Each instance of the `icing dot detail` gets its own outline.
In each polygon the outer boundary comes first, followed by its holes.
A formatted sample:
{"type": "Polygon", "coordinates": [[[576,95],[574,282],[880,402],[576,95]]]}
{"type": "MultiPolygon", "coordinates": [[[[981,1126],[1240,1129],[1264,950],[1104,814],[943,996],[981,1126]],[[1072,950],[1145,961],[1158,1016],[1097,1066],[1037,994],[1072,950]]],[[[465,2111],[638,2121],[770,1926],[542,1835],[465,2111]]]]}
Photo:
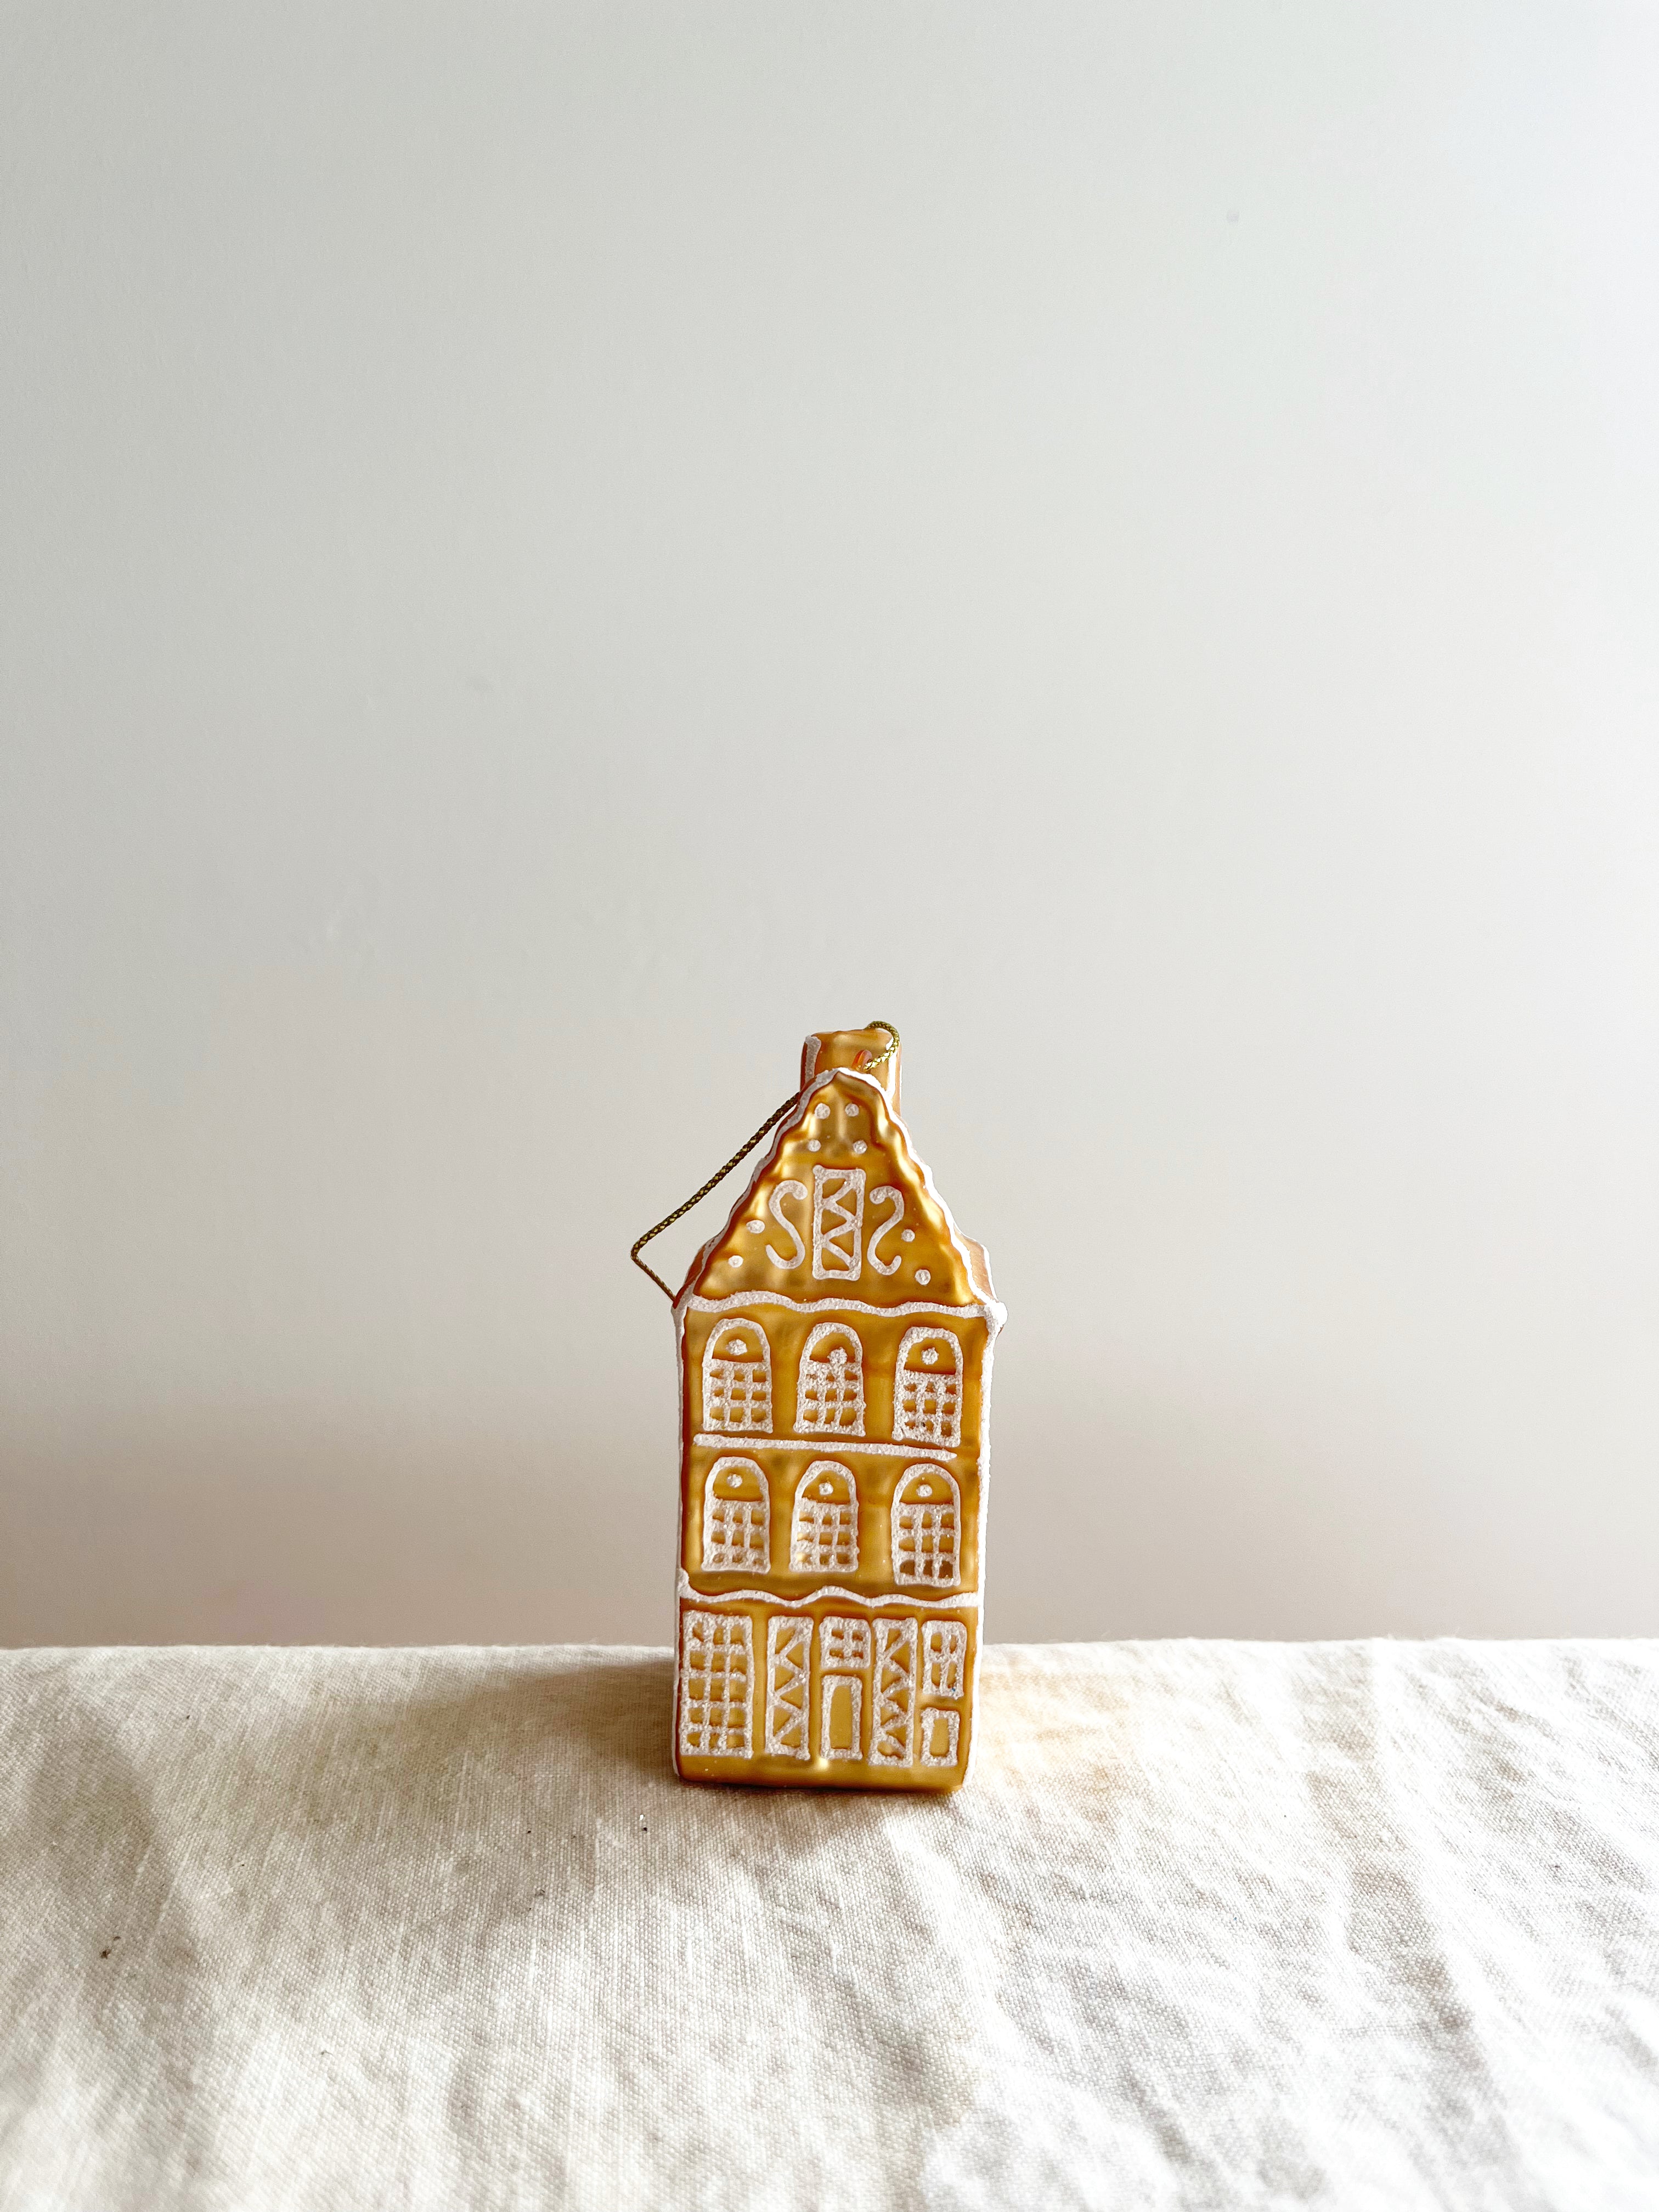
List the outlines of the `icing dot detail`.
{"type": "Polygon", "coordinates": [[[744,1261],[741,1255],[733,1255],[729,1256],[727,1264],[733,1268],[740,1268],[744,1264],[744,1261]]]}
{"type": "Polygon", "coordinates": [[[901,1231],[901,1241],[907,1243],[914,1241],[915,1233],[913,1230],[907,1228],[901,1231]]]}
{"type": "Polygon", "coordinates": [[[854,1143],[852,1149],[855,1156],[863,1154],[867,1151],[867,1146],[865,1141],[860,1140],[854,1143]]]}
{"type": "Polygon", "coordinates": [[[813,1153],[821,1151],[821,1145],[819,1139],[814,1139],[809,1141],[807,1149],[813,1153]]]}
{"type": "Polygon", "coordinates": [[[931,1279],[930,1271],[924,1268],[917,1268],[915,1278],[918,1284],[924,1285],[927,1285],[931,1279]]]}
{"type": "Polygon", "coordinates": [[[763,1234],[766,1225],[764,1220],[751,1220],[745,1224],[749,1233],[755,1235],[763,1234]]]}
{"type": "Polygon", "coordinates": [[[820,1121],[826,1120],[830,1117],[830,1110],[829,1104],[821,1103],[815,1109],[815,1117],[820,1121]]]}
{"type": "Polygon", "coordinates": [[[856,1103],[849,1103],[846,1109],[848,1118],[857,1118],[860,1115],[861,1109],[856,1103]]]}

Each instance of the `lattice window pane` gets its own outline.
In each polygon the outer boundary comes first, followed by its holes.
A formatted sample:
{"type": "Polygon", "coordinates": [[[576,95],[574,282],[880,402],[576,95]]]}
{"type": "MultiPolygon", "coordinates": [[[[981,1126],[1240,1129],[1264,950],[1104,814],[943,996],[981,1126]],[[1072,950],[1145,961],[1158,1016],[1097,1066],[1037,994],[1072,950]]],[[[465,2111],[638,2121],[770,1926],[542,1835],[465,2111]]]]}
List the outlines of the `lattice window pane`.
{"type": "Polygon", "coordinates": [[[901,1583],[949,1586],[957,1580],[958,1559],[957,1516],[954,1503],[905,1502],[896,1507],[894,1516],[894,1577],[901,1583]]]}
{"type": "Polygon", "coordinates": [[[799,1377],[796,1425],[798,1432],[864,1435],[863,1346],[855,1331],[843,1323],[824,1323],[813,1330],[805,1346],[799,1377]]]}
{"type": "Polygon", "coordinates": [[[758,1362],[743,1363],[717,1358],[708,1362],[705,1415],[706,1425],[714,1431],[762,1432],[769,1431],[771,1424],[770,1382],[767,1369],[758,1362]]]}
{"type": "Polygon", "coordinates": [[[866,1176],[863,1169],[830,1169],[815,1166],[812,1237],[812,1273],[818,1279],[857,1279],[861,1268],[861,1244],[866,1176]]]}
{"type": "Polygon", "coordinates": [[[823,1668],[860,1670],[868,1667],[871,1653],[871,1626],[867,1620],[830,1615],[820,1625],[820,1656],[823,1668]]]}
{"type": "Polygon", "coordinates": [[[959,1385],[955,1375],[907,1375],[902,1382],[900,1434],[906,1438],[934,1444],[954,1444],[957,1439],[959,1416],[959,1385]]]}
{"type": "Polygon", "coordinates": [[[751,1749],[750,1693],[753,1644],[748,1616],[693,1611],[684,1614],[682,1632],[680,1745],[683,1753],[721,1757],[750,1757],[751,1749]]]}
{"type": "Polygon", "coordinates": [[[923,1695],[954,1698],[964,1695],[964,1673],[968,1632],[961,1623],[929,1621],[923,1629],[923,1695]]]}
{"type": "Polygon", "coordinates": [[[851,1571],[857,1566],[856,1508],[845,1501],[810,1499],[804,1501],[796,1520],[792,1564],[799,1569],[851,1571]]]}
{"type": "Polygon", "coordinates": [[[920,1328],[908,1332],[901,1345],[896,1377],[896,1437],[955,1449],[960,1442],[962,1345],[952,1331],[920,1328]]]}
{"type": "Polygon", "coordinates": [[[933,1767],[954,1767],[958,1762],[961,1715],[953,1710],[923,1709],[919,1729],[921,1765],[933,1767]]]}
{"type": "Polygon", "coordinates": [[[764,1500],[716,1498],[711,1504],[707,1518],[704,1567],[718,1571],[755,1569],[763,1572],[769,1565],[769,1514],[764,1500]]]}

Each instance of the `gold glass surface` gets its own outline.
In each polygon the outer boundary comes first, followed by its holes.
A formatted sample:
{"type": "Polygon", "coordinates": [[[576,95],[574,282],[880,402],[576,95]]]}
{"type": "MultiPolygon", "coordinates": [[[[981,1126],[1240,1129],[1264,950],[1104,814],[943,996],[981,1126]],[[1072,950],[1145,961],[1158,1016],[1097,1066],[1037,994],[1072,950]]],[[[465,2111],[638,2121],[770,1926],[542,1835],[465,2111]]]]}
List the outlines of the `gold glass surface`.
{"type": "Polygon", "coordinates": [[[982,1249],[961,1235],[898,1115],[898,1049],[888,1032],[875,1028],[814,1033],[803,1048],[802,1090],[722,1231],[701,1249],[675,1302],[683,1398],[675,1762],[685,1779],[754,1784],[951,1790],[964,1780],[971,1755],[980,1632],[992,1346],[1003,1322],[982,1249]]]}

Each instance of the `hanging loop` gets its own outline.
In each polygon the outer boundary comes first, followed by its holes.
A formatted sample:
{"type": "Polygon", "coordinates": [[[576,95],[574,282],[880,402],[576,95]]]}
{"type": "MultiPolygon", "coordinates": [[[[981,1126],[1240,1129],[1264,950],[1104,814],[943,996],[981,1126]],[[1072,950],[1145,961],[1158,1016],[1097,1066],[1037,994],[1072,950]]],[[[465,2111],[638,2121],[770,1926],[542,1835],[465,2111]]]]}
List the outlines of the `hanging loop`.
{"type": "Polygon", "coordinates": [[[860,1072],[870,1073],[886,1064],[899,1048],[900,1042],[899,1031],[890,1022],[876,1019],[866,1024],[866,1028],[880,1030],[886,1032],[890,1041],[879,1053],[872,1056],[860,1072]]]}
{"type": "MultiPolygon", "coordinates": [[[[630,1249],[629,1258],[672,1302],[676,1295],[672,1288],[641,1255],[642,1248],[689,1212],[723,1180],[798,1103],[801,1094],[799,1091],[780,1105],[728,1160],[680,1206],[640,1237],[630,1249]]],[[[879,1053],[872,1057],[862,1073],[871,1073],[887,1063],[899,1047],[899,1033],[891,1023],[875,1019],[865,1026],[886,1031],[891,1042],[879,1053]]]]}

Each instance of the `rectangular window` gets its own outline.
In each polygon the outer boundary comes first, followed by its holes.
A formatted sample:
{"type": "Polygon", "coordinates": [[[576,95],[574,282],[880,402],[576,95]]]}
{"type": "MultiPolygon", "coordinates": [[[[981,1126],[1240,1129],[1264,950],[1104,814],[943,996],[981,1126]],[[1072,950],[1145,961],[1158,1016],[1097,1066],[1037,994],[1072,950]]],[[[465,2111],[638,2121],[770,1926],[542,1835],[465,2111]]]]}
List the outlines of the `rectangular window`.
{"type": "Polygon", "coordinates": [[[956,1711],[923,1709],[921,1725],[921,1765],[935,1767],[951,1767],[958,1763],[961,1717],[956,1711]]]}
{"type": "Polygon", "coordinates": [[[820,1744],[820,1754],[830,1760],[860,1760],[863,1756],[862,1731],[864,1683],[859,1675],[824,1675],[822,1680],[820,1744]]]}
{"type": "Polygon", "coordinates": [[[831,1169],[819,1166],[813,1170],[812,1274],[819,1279],[856,1279],[861,1273],[866,1173],[862,1169],[831,1169]]]}
{"type": "Polygon", "coordinates": [[[927,1622],[923,1632],[924,1674],[922,1695],[931,1698],[959,1698],[964,1694],[964,1668],[967,1644],[967,1630],[960,1622],[927,1622]]]}
{"type": "Polygon", "coordinates": [[[860,1619],[832,1616],[825,1618],[820,1625],[820,1660],[823,1669],[864,1670],[869,1664],[871,1651],[871,1627],[869,1622],[860,1619]]]}
{"type": "Polygon", "coordinates": [[[689,1610],[682,1624],[680,1747],[683,1754],[749,1758],[751,1754],[750,1683],[752,1669],[752,1638],[749,1616],[689,1610]]]}
{"type": "Polygon", "coordinates": [[[874,1717],[869,1760],[874,1765],[908,1765],[913,1762],[915,1674],[918,1623],[913,1616],[876,1621],[874,1645],[874,1717]]]}
{"type": "Polygon", "coordinates": [[[768,1753],[805,1760],[809,1757],[807,1708],[811,1624],[808,1619],[774,1616],[768,1626],[767,1688],[765,1746],[768,1753]]]}

